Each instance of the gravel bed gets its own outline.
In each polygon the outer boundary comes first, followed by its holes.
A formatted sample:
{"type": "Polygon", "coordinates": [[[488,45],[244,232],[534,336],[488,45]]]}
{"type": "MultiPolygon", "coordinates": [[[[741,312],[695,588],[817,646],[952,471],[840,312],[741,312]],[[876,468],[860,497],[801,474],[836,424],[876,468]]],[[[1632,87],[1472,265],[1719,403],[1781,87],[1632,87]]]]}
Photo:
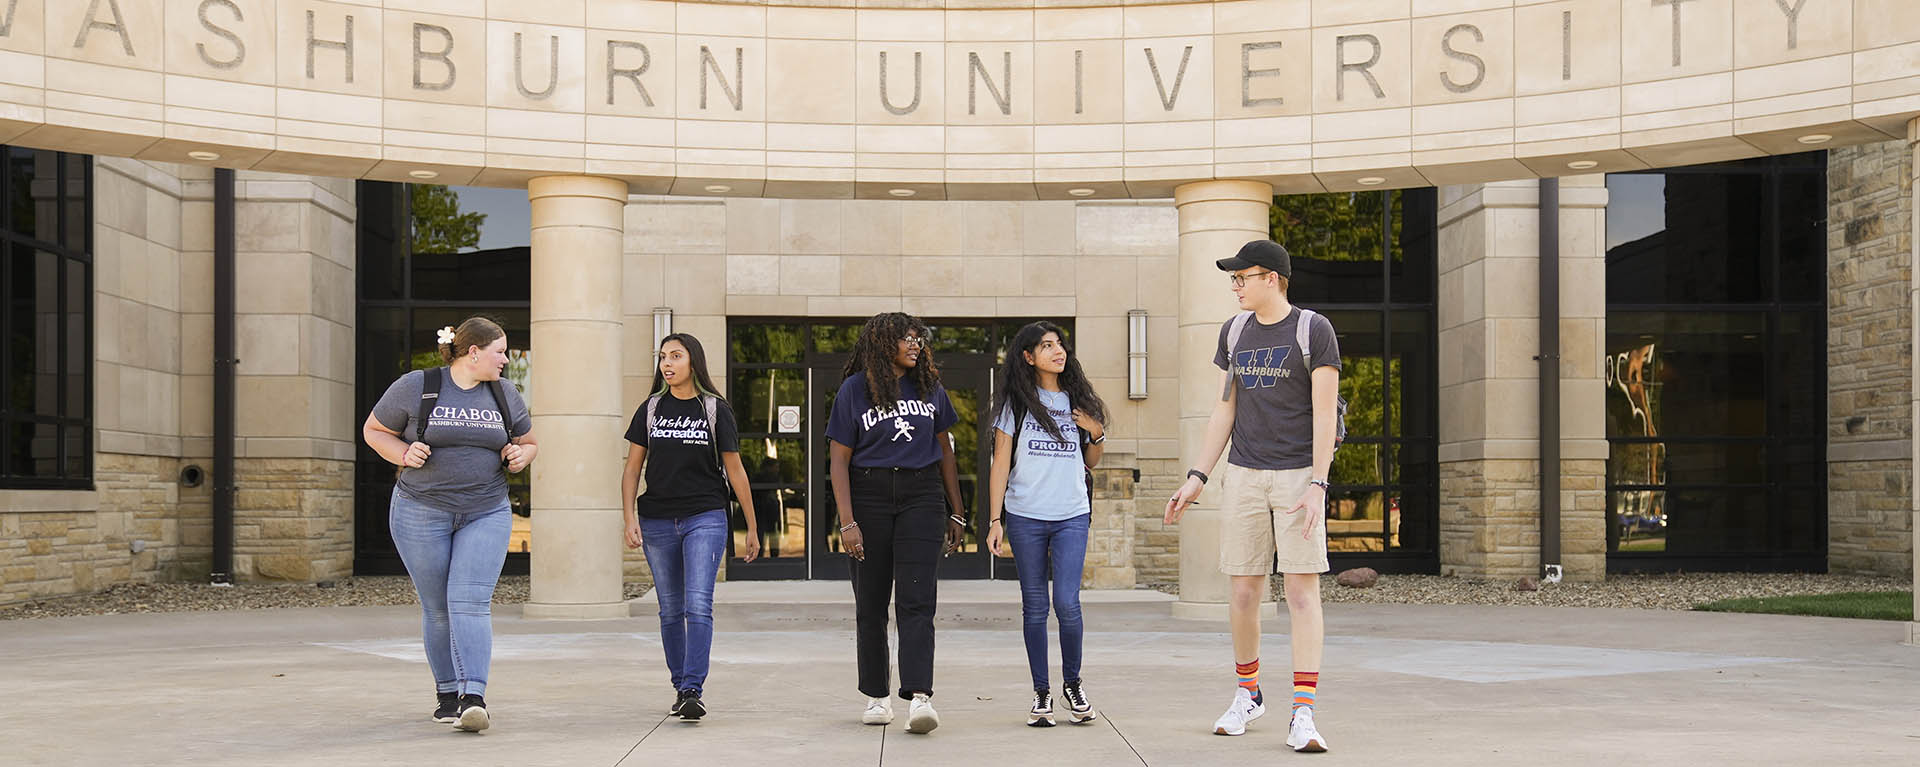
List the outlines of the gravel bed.
{"type": "MultiPolygon", "coordinates": [[[[1605,582],[1541,584],[1538,591],[1516,591],[1516,580],[1482,581],[1427,575],[1382,575],[1371,588],[1353,588],[1336,585],[1332,573],[1322,579],[1323,602],[1391,604],[1536,606],[1687,610],[1703,603],[1732,598],[1865,591],[1910,590],[1913,582],[1904,579],[1816,574],[1687,573],[1648,575],[1612,575],[1605,582]]],[[[1284,602],[1280,578],[1272,579],[1273,599],[1284,602]]],[[[1177,594],[1177,585],[1154,585],[1157,590],[1177,594]]]]}
{"type": "MultiPolygon", "coordinates": [[[[0,620],[136,613],[243,610],[286,608],[409,605],[418,603],[409,579],[404,576],[363,576],[316,584],[244,584],[221,588],[203,583],[120,584],[95,594],[0,607],[0,620]]],[[[529,576],[504,576],[495,589],[494,604],[521,604],[529,599],[530,583],[529,576]]],[[[647,587],[630,583],[625,590],[628,599],[640,596],[647,587]]]]}

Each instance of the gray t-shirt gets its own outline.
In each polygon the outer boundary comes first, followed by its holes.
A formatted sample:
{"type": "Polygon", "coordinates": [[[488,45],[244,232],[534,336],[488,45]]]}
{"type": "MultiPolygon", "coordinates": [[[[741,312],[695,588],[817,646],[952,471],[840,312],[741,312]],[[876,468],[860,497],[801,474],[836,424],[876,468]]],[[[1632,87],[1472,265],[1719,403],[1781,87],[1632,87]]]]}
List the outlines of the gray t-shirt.
{"type": "MultiPolygon", "coordinates": [[[[1277,324],[1263,325],[1256,316],[1248,321],[1232,353],[1241,372],[1234,380],[1239,388],[1228,461],[1236,466],[1262,470],[1294,469],[1312,466],[1312,383],[1297,342],[1299,310],[1295,308],[1277,324]]],[[[1309,337],[1314,367],[1342,367],[1336,334],[1328,318],[1317,313],[1309,337]]],[[[1222,370],[1229,370],[1227,340],[1232,320],[1222,324],[1214,363],[1222,370]]]]}
{"type": "MultiPolygon", "coordinates": [[[[445,376],[427,423],[426,438],[432,453],[421,468],[400,469],[396,485],[405,494],[428,505],[450,511],[473,511],[504,502],[507,490],[507,478],[500,454],[509,439],[504,420],[486,383],[477,384],[470,390],[459,389],[450,374],[445,376]]],[[[410,442],[418,439],[416,421],[425,374],[417,369],[404,375],[392,383],[373,408],[374,419],[410,442]]],[[[531,422],[527,407],[515,385],[502,381],[507,409],[511,410],[514,436],[530,432],[531,422]]]]}

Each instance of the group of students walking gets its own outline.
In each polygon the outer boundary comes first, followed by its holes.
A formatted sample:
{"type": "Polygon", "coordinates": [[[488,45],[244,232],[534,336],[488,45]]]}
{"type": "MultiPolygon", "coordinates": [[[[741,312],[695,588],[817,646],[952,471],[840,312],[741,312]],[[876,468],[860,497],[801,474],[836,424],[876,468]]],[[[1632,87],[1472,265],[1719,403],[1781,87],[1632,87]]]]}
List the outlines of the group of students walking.
{"type": "MultiPolygon", "coordinates": [[[[1257,239],[1216,265],[1229,274],[1241,313],[1222,326],[1216,356],[1223,387],[1192,470],[1166,506],[1165,521],[1173,525],[1200,493],[1228,444],[1220,567],[1234,580],[1230,607],[1237,686],[1213,733],[1237,736],[1266,711],[1259,680],[1259,606],[1268,573],[1283,573],[1290,615],[1294,680],[1288,746],[1307,752],[1327,749],[1312,721],[1323,637],[1317,578],[1326,571],[1325,490],[1339,430],[1338,341],[1327,318],[1288,304],[1289,255],[1278,243],[1257,239]]],[[[929,733],[941,723],[932,701],[939,560],[958,549],[972,521],[961,500],[951,428],[959,421],[930,350],[928,326],[906,313],[883,313],[865,323],[846,364],[826,430],[840,542],[849,556],[855,599],[857,687],[866,699],[860,720],[878,726],[894,722],[894,697],[907,702],[907,732],[929,733]],[[887,607],[893,603],[900,685],[892,686],[887,607]]],[[[367,444],[399,468],[390,515],[393,536],[422,603],[424,644],[439,698],[432,718],[472,732],[489,727],[484,694],[491,650],[490,603],[510,532],[505,476],[523,470],[539,452],[526,406],[515,388],[500,384],[508,342],[498,324],[476,317],[439,332],[444,368],[406,373],[388,388],[362,427],[367,444]]],[[[1080,677],[1084,629],[1079,592],[1091,521],[1091,474],[1103,455],[1108,414],[1060,326],[1038,321],[1018,330],[996,380],[986,544],[997,555],[1011,549],[1022,593],[1023,634],[1034,691],[1025,722],[1034,727],[1098,719],[1080,677]],[[1051,690],[1048,613],[1058,619],[1062,675],[1058,709],[1051,690]]],[[[712,594],[729,533],[728,498],[741,503],[747,531],[737,555],[750,562],[760,554],[757,521],[732,409],[713,384],[699,340],[675,333],[659,343],[654,392],[635,409],[622,481],[626,546],[645,549],[658,601],[662,645],[675,696],[668,713],[694,721],[709,713],[703,696],[713,641],[712,594]]]]}

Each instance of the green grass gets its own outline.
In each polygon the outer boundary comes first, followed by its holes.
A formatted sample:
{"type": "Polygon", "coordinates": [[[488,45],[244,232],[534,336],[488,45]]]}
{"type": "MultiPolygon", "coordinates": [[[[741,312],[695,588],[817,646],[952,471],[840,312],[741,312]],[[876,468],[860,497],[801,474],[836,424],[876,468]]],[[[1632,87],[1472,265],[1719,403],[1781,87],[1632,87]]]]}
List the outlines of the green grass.
{"type": "Polygon", "coordinates": [[[1695,605],[1694,609],[1704,611],[1757,613],[1903,621],[1913,621],[1914,594],[1909,591],[1873,591],[1773,597],[1759,597],[1722,600],[1695,605]]]}

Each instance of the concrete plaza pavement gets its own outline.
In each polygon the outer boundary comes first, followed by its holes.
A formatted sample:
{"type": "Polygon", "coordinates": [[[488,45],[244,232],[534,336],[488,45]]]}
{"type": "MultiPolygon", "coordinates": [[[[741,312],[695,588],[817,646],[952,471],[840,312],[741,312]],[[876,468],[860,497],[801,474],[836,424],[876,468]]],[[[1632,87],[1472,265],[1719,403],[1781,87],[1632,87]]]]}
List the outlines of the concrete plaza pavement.
{"type": "MultiPolygon", "coordinates": [[[[124,615],[0,622],[0,765],[780,765],[1233,765],[1261,763],[1476,765],[1769,764],[1807,758],[1840,765],[1920,764],[1920,647],[1903,644],[1903,623],[1635,610],[1329,604],[1327,658],[1318,720],[1333,750],[1318,756],[1286,751],[1284,702],[1236,738],[1209,734],[1231,694],[1230,642],[1221,623],[1173,620],[1166,597],[1149,592],[1088,592],[1085,679],[1102,719],[1094,724],[1036,729],[1023,726],[1029,688],[1015,591],[1006,583],[943,583],[935,686],[942,727],[926,737],[858,723],[862,700],[853,688],[852,615],[846,584],[725,584],[719,589],[708,718],[696,724],[664,717],[671,698],[650,601],[638,599],[631,619],[583,622],[523,620],[515,606],[495,606],[496,644],[488,698],[496,725],[481,735],[461,733],[427,720],[433,700],[412,606],[124,615]]],[[[1286,701],[1289,687],[1284,613],[1266,624],[1264,676],[1271,698],[1286,701]]]]}

